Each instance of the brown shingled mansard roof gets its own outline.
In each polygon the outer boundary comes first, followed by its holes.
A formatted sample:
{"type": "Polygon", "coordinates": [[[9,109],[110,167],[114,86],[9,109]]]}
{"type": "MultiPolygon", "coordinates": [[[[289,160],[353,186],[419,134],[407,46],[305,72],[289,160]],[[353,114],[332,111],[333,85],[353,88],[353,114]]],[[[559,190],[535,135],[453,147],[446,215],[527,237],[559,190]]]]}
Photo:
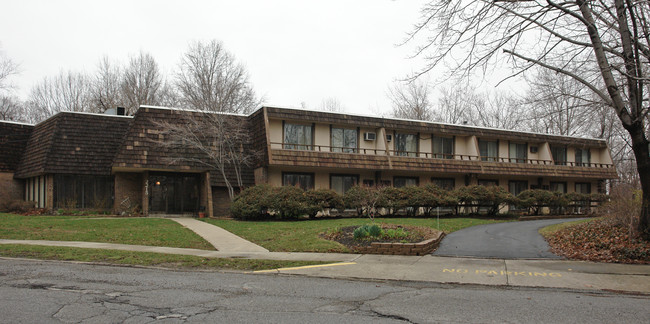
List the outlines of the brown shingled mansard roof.
{"type": "Polygon", "coordinates": [[[112,162],[115,155],[132,120],[132,117],[71,112],[61,112],[36,125],[28,142],[20,164],[14,175],[17,178],[26,178],[50,173],[67,174],[100,175],[110,175],[112,162]]]}
{"type": "Polygon", "coordinates": [[[0,121],[0,172],[14,172],[18,166],[29,139],[34,126],[29,124],[18,123],[5,121],[0,121]]]}
{"type": "MultiPolygon", "coordinates": [[[[117,172],[122,171],[133,171],[146,170],[176,172],[201,172],[210,171],[210,180],[212,186],[224,186],[225,182],[220,172],[200,162],[196,162],[191,159],[207,161],[208,157],[196,149],[188,148],[169,147],[159,144],[165,140],[165,125],[178,125],[184,123],[186,118],[195,118],[199,120],[205,115],[215,113],[147,106],[141,106],[136,113],[131,127],[114,159],[113,170],[117,172]],[[175,159],[181,154],[184,159],[175,159]]],[[[242,181],[245,186],[254,185],[254,176],[252,168],[242,167],[242,181]]],[[[225,118],[237,119],[239,122],[248,123],[248,118],[242,115],[228,114],[219,114],[225,118]]],[[[226,175],[232,185],[237,183],[235,173],[231,168],[227,168],[226,175]]],[[[245,129],[251,129],[246,124],[245,129]]]]}

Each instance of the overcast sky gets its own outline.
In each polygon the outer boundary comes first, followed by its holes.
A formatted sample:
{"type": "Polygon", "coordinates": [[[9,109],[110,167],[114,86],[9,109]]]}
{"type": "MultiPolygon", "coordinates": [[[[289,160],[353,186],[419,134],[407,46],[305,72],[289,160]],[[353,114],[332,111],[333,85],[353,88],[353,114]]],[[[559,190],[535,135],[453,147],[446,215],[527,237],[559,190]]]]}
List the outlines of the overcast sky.
{"type": "Polygon", "coordinates": [[[255,90],[269,104],[299,107],[302,101],[310,108],[318,108],[324,98],[337,98],[348,112],[374,114],[391,110],[385,91],[392,82],[422,68],[422,60],[409,58],[416,44],[399,45],[418,20],[424,0],[407,0],[251,1],[52,1],[15,0],[3,2],[0,14],[0,45],[5,54],[21,66],[21,74],[13,79],[20,97],[25,98],[34,84],[46,76],[54,76],[63,70],[93,72],[98,61],[104,55],[126,62],[129,56],[141,50],[151,53],[168,76],[175,67],[190,41],[215,39],[223,42],[226,48],[247,66],[255,90]]]}

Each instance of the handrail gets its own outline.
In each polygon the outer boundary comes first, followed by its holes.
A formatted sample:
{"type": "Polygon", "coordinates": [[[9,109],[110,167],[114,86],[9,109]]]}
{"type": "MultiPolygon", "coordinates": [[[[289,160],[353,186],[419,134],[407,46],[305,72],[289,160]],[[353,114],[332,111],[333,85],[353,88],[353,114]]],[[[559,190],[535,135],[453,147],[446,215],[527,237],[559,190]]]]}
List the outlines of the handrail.
{"type": "Polygon", "coordinates": [[[461,154],[434,153],[428,152],[418,152],[380,149],[343,147],[313,144],[293,144],[277,142],[271,142],[271,148],[279,145],[281,149],[287,150],[306,151],[327,152],[347,154],[380,155],[385,155],[387,151],[392,156],[437,159],[443,159],[469,161],[477,161],[501,163],[514,163],[525,164],[548,165],[579,167],[603,168],[607,169],[615,167],[613,164],[560,161],[545,160],[537,159],[530,159],[495,157],[461,154]]]}

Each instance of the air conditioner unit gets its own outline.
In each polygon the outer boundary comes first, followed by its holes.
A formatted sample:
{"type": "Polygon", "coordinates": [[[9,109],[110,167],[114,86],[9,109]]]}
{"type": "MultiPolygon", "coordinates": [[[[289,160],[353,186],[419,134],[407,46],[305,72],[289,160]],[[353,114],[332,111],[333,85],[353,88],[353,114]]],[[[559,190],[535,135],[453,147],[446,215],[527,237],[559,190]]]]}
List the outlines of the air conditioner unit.
{"type": "Polygon", "coordinates": [[[538,151],[538,147],[536,146],[530,146],[530,152],[533,153],[537,153],[538,151]]]}
{"type": "Polygon", "coordinates": [[[393,141],[392,140],[392,134],[387,134],[386,136],[386,140],[389,142],[393,141]]]}
{"type": "Polygon", "coordinates": [[[368,132],[364,133],[364,140],[368,141],[372,141],[376,140],[376,133],[372,132],[368,132]]]}

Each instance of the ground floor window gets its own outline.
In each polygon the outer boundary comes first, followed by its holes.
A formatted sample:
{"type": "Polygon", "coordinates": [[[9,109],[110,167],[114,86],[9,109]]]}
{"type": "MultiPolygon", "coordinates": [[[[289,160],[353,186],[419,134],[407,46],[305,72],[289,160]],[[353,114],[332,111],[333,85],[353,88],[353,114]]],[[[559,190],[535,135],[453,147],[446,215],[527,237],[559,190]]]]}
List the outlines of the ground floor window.
{"type": "Polygon", "coordinates": [[[418,186],[419,182],[419,178],[415,177],[405,177],[397,176],[399,177],[394,177],[393,181],[394,187],[398,188],[410,186],[418,186]]]}
{"type": "Polygon", "coordinates": [[[455,179],[451,178],[432,178],[431,181],[434,185],[442,189],[449,190],[453,190],[455,187],[455,179]]]}
{"type": "Polygon", "coordinates": [[[33,201],[36,207],[41,208],[45,208],[47,199],[46,194],[46,176],[40,176],[31,178],[25,180],[25,201],[33,201]]]}
{"type": "Polygon", "coordinates": [[[582,183],[576,182],[575,185],[575,192],[585,194],[590,194],[591,192],[591,183],[582,183]]]}
{"type": "Polygon", "coordinates": [[[477,183],[481,186],[497,186],[499,185],[499,181],[498,180],[490,179],[479,179],[477,183]]]}
{"type": "Polygon", "coordinates": [[[344,194],[348,190],[357,184],[359,180],[359,175],[330,175],[330,188],[335,191],[339,194],[344,194]]]}
{"type": "Polygon", "coordinates": [[[567,186],[566,182],[550,182],[550,191],[565,193],[567,192],[567,186]]]}
{"type": "Polygon", "coordinates": [[[290,173],[286,172],[288,173],[283,173],[283,186],[297,186],[304,190],[314,189],[314,173],[290,173]]]}
{"type": "Polygon", "coordinates": [[[528,183],[527,181],[523,181],[513,180],[514,181],[509,181],[509,192],[515,196],[528,189],[528,183]]]}
{"type": "Polygon", "coordinates": [[[59,174],[54,176],[54,208],[82,208],[107,209],[113,207],[113,187],[114,181],[112,176],[71,175],[63,175],[59,174]]]}

